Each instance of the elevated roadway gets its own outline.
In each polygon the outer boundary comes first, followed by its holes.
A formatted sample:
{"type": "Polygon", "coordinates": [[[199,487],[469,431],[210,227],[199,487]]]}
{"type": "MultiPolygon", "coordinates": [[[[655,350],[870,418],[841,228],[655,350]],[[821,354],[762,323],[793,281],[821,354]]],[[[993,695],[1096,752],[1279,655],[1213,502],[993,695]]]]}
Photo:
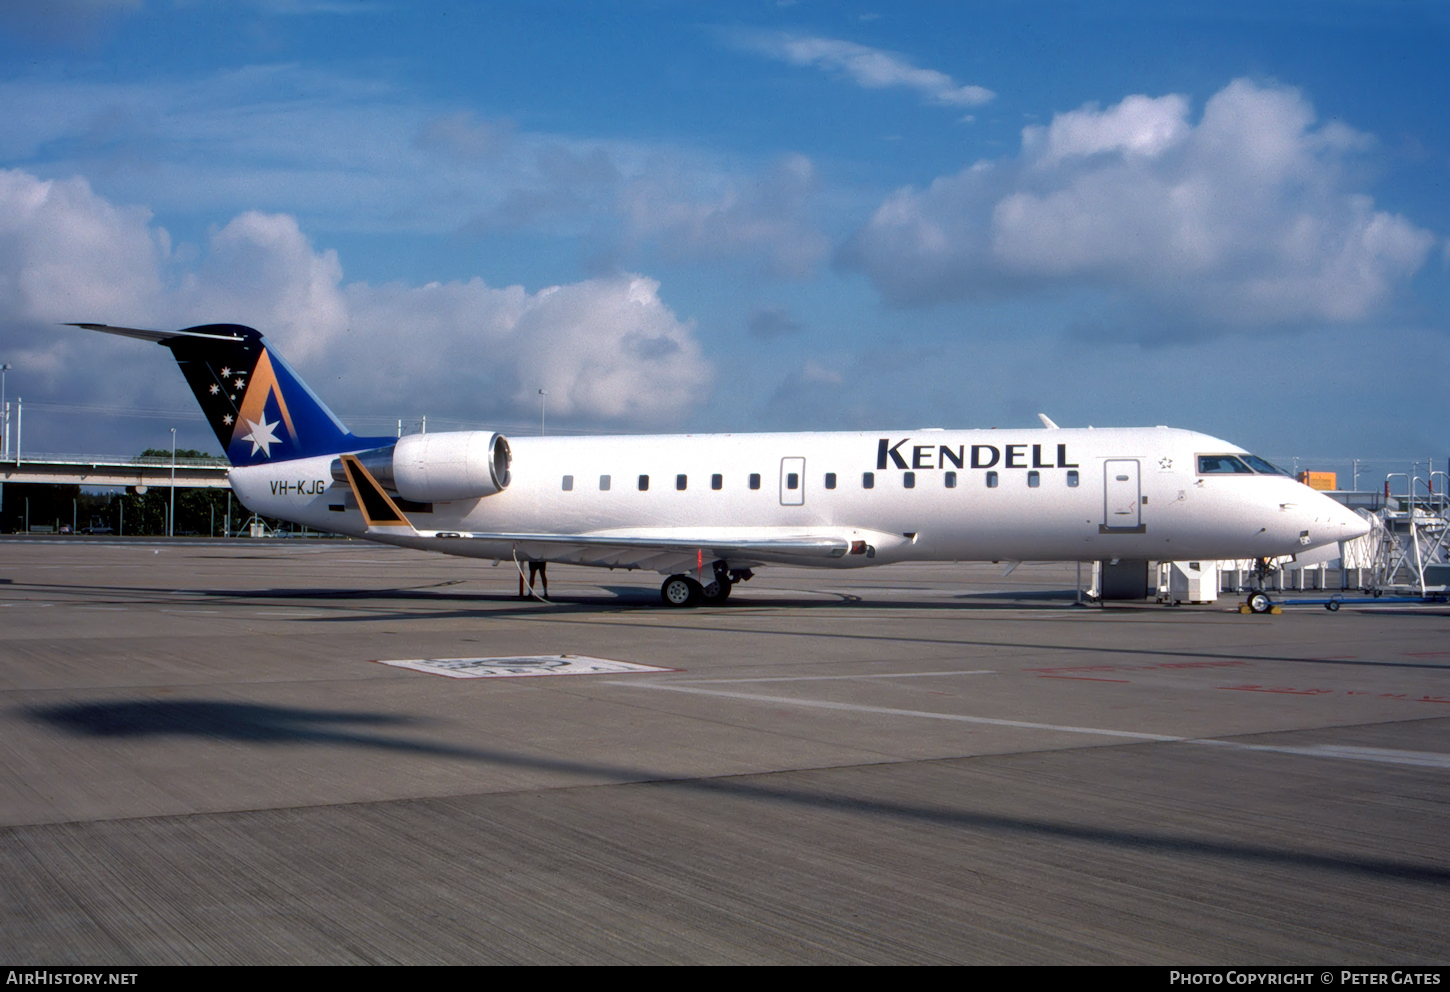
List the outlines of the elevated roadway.
{"type": "Polygon", "coordinates": [[[174,484],[177,488],[230,488],[226,473],[229,466],[224,458],[176,458],[173,484],[173,463],[169,456],[139,456],[128,458],[100,455],[54,454],[41,453],[0,461],[0,483],[76,484],[88,487],[116,486],[139,487],[166,487],[174,484]]]}

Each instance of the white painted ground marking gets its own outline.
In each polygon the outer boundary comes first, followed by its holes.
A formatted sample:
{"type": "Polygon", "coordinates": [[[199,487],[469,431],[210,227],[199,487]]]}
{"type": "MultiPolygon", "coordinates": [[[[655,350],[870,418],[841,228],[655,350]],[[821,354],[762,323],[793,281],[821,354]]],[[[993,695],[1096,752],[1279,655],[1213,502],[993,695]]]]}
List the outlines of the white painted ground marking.
{"type": "Polygon", "coordinates": [[[1028,729],[1056,731],[1154,741],[1173,742],[1184,740],[1180,737],[1096,728],[1065,726],[962,715],[844,703],[693,688],[676,684],[610,682],[609,685],[627,685],[638,688],[696,694],[791,706],[901,716],[1028,729]]]}
{"type": "Polygon", "coordinates": [[[1192,743],[1216,746],[1224,746],[1242,750],[1280,753],[1313,757],[1332,758],[1445,769],[1450,770],[1450,754],[1351,746],[1329,745],[1288,746],[1258,745],[1228,741],[1207,739],[1191,741],[1192,743]]]}
{"type": "Polygon", "coordinates": [[[846,681],[865,679],[881,679],[990,674],[997,674],[995,670],[977,670],[975,671],[950,671],[824,676],[774,677],[672,680],[672,685],[687,684],[691,685],[772,682],[829,681],[839,680],[846,681]]]}
{"type": "Polygon", "coordinates": [[[686,685],[655,682],[607,682],[603,684],[713,696],[780,705],[930,719],[956,722],[1102,736],[1170,743],[1181,743],[1304,756],[1450,769],[1450,754],[1336,745],[1259,745],[1207,738],[1191,738],[1107,729],[1048,724],[815,700],[695,688],[686,685]]]}
{"type": "Polygon", "coordinates": [[[402,660],[379,660],[381,664],[454,678],[492,678],[669,672],[678,670],[575,655],[402,660]]]}

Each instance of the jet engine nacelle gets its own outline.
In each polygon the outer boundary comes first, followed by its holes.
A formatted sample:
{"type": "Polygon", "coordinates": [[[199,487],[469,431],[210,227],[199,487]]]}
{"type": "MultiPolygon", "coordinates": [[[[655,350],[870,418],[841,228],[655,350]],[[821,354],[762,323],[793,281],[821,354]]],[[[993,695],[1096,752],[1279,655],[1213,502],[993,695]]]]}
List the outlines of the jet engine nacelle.
{"type": "MultiPolygon", "coordinates": [[[[411,501],[426,503],[478,498],[494,494],[506,488],[510,481],[511,448],[501,434],[486,432],[452,432],[402,437],[395,444],[357,453],[358,462],[390,493],[411,501]]],[[[334,459],[331,466],[332,477],[345,485],[348,480],[340,459],[334,459]]]]}
{"type": "Polygon", "coordinates": [[[420,502],[444,502],[488,496],[505,489],[510,481],[511,450],[506,438],[500,434],[488,432],[447,432],[443,433],[409,435],[399,439],[393,448],[392,463],[393,488],[404,499],[420,502]]]}

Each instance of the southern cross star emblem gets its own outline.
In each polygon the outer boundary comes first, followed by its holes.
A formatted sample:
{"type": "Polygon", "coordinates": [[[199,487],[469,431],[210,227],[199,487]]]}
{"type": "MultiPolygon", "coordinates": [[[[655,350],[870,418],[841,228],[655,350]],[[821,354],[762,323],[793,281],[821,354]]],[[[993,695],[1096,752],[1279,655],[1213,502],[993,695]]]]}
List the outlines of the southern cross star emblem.
{"type": "Polygon", "coordinates": [[[216,395],[220,393],[220,388],[217,384],[213,383],[209,388],[209,393],[212,395],[216,395]]]}
{"type": "Polygon", "coordinates": [[[267,423],[264,416],[263,420],[260,424],[247,420],[248,426],[252,429],[250,434],[244,436],[242,440],[252,442],[252,456],[261,450],[265,457],[270,458],[270,445],[281,441],[272,431],[280,422],[267,423]]]}
{"type": "Polygon", "coordinates": [[[225,414],[222,419],[224,424],[230,426],[233,422],[233,417],[229,414],[225,414]]]}
{"type": "Polygon", "coordinates": [[[223,378],[227,378],[231,373],[230,367],[224,367],[220,370],[220,374],[223,378]]]}
{"type": "Polygon", "coordinates": [[[245,381],[238,377],[234,382],[235,387],[239,392],[245,388],[245,381]]]}

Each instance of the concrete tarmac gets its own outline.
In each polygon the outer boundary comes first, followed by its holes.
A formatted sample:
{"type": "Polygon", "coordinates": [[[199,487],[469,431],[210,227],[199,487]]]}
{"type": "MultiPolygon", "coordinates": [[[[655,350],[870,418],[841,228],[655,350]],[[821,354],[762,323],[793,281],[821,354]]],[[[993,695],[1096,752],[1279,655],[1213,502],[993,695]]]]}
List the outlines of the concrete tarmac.
{"type": "Polygon", "coordinates": [[[1450,957],[1450,608],[1350,603],[1338,612],[1290,607],[1280,616],[1241,616],[1226,596],[1216,607],[1074,607],[1072,565],[891,566],[849,573],[767,568],[721,608],[664,609],[656,575],[551,567],[552,605],[517,600],[514,563],[474,562],[345,541],[4,539],[0,552],[0,960],[41,964],[256,963],[885,963],[1444,964],[1450,957]],[[376,663],[385,660],[574,654],[670,669],[664,672],[456,679],[376,663]]]}

